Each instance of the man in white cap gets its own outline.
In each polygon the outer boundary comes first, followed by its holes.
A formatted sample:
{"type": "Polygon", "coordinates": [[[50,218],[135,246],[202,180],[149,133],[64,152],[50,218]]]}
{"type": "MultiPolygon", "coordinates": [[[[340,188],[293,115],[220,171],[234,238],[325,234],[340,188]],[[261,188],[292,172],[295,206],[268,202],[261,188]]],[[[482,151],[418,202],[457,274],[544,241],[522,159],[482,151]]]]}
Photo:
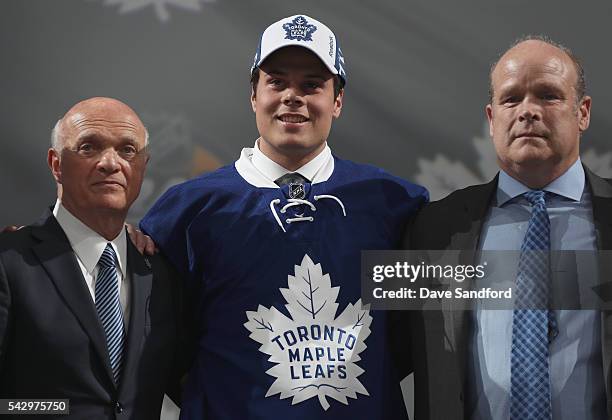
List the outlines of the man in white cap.
{"type": "Polygon", "coordinates": [[[427,191],[372,166],[356,164],[333,156],[326,142],[334,119],[340,117],[347,74],[336,36],[326,25],[305,15],[295,15],[272,24],[263,32],[251,71],[252,94],[251,101],[260,136],[252,148],[244,148],[237,162],[174,187],[163,195],[141,222],[141,227],[176,266],[187,275],[198,326],[197,356],[185,386],[181,419],[245,419],[249,418],[308,419],[403,419],[407,417],[396,372],[391,369],[386,340],[387,313],[370,311],[360,300],[360,250],[385,249],[396,247],[405,221],[428,200],[427,191]]]}

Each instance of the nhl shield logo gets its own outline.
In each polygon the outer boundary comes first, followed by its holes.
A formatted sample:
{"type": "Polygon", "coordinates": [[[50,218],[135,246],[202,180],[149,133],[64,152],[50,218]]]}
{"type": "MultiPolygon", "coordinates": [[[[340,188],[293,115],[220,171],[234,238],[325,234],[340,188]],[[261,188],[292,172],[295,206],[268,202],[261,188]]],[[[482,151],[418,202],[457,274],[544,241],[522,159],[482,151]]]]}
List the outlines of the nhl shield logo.
{"type": "Polygon", "coordinates": [[[304,184],[300,183],[290,183],[289,186],[289,197],[293,199],[302,199],[305,197],[305,193],[304,184]]]}
{"type": "Polygon", "coordinates": [[[290,22],[283,24],[283,28],[286,32],[285,39],[293,40],[308,41],[312,41],[312,35],[317,29],[315,25],[309,24],[307,20],[302,16],[298,16],[290,22]]]}

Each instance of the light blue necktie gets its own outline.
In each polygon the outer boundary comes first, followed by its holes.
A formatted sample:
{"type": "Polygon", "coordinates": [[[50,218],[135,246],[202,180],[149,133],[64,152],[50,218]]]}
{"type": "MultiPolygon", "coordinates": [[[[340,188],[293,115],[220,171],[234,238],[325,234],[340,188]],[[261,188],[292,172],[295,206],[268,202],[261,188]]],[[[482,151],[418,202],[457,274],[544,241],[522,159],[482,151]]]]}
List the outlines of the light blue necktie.
{"type": "Polygon", "coordinates": [[[516,288],[515,307],[513,314],[512,345],[511,350],[511,393],[510,416],[511,420],[550,420],[552,416],[549,365],[549,342],[556,334],[557,328],[554,312],[548,310],[550,291],[550,223],[545,203],[545,192],[540,190],[525,192],[524,197],[530,202],[532,209],[527,231],[521,247],[516,288]]]}
{"type": "Polygon", "coordinates": [[[107,245],[98,263],[99,269],[95,285],[95,304],[101,324],[105,334],[110,361],[115,383],[119,384],[122,367],[123,357],[124,337],[123,316],[119,296],[119,283],[117,273],[117,258],[113,248],[109,242],[107,245]]]}

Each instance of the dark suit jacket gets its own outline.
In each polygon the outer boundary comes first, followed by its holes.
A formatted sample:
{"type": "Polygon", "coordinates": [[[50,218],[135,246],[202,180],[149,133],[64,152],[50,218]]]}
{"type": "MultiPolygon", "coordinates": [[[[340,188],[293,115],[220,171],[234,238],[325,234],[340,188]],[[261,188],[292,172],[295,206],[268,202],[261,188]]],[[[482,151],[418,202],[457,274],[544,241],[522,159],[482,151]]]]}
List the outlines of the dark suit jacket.
{"type": "MultiPolygon", "coordinates": [[[[424,362],[422,378],[415,377],[415,386],[428,388],[429,409],[426,418],[437,419],[464,419],[464,392],[467,341],[469,329],[469,311],[455,311],[443,304],[443,312],[425,311],[419,314],[423,325],[414,329],[419,336],[412,338],[422,346],[421,355],[424,362]]],[[[490,183],[465,188],[454,192],[442,200],[430,203],[415,217],[406,233],[404,245],[406,249],[435,250],[454,250],[465,251],[460,258],[466,264],[473,263],[474,252],[478,246],[482,227],[492,199],[497,189],[497,176],[490,183]]],[[[600,178],[585,167],[586,176],[591,190],[594,222],[597,236],[596,242],[599,250],[612,250],[612,180],[600,178]]],[[[612,314],[602,310],[602,365],[605,381],[609,417],[612,419],[612,378],[611,372],[612,350],[612,314]]]]}
{"type": "Polygon", "coordinates": [[[119,387],[114,384],[104,333],[98,319],[96,310],[72,249],[63,231],[51,213],[47,212],[39,222],[15,232],[0,234],[0,398],[68,398],[70,402],[70,416],[60,418],[83,419],[159,419],[164,391],[176,397],[182,360],[179,356],[179,342],[182,325],[179,321],[180,294],[179,289],[181,282],[176,274],[160,256],[143,258],[128,239],[127,266],[131,283],[130,294],[131,303],[129,324],[126,334],[123,371],[119,387]]]}

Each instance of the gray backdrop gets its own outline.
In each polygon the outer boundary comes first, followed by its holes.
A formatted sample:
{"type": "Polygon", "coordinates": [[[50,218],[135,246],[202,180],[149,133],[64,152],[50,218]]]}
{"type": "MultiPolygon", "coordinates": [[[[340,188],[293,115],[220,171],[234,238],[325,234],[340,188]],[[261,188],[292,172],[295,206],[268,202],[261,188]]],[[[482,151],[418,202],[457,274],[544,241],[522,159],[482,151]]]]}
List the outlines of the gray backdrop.
{"type": "Polygon", "coordinates": [[[50,130],[57,119],[75,102],[91,96],[112,96],[127,102],[141,115],[151,134],[152,158],[140,198],[133,209],[130,220],[136,220],[169,185],[236,160],[242,147],[252,145],[257,134],[249,100],[248,72],[261,31],[274,20],[301,12],[327,23],[337,33],[347,61],[348,80],[342,117],[335,123],[329,142],[335,153],[348,159],[375,164],[428,186],[435,199],[456,188],[490,179],[496,169],[484,116],[489,64],[514,38],[526,34],[546,34],[572,48],[583,61],[587,74],[588,91],[593,97],[591,128],[582,138],[583,159],[600,175],[612,176],[612,153],[607,139],[612,128],[612,87],[609,81],[612,62],[610,55],[612,2],[511,0],[440,1],[272,0],[4,0],[0,2],[0,134],[3,141],[0,156],[0,225],[31,223],[54,201],[55,188],[45,162],[50,130]]]}
{"type": "Polygon", "coordinates": [[[434,199],[455,188],[487,179],[496,172],[483,110],[487,97],[487,75],[490,62],[518,35],[542,32],[570,46],[582,59],[587,72],[588,89],[593,98],[592,124],[583,139],[584,158],[600,175],[612,175],[612,155],[607,139],[612,127],[612,86],[608,82],[612,60],[610,53],[612,3],[605,1],[577,6],[576,1],[398,1],[306,0],[299,2],[275,0],[8,0],[0,1],[0,94],[0,132],[3,147],[0,156],[0,189],[4,198],[0,207],[0,225],[29,223],[41,214],[43,207],[54,202],[55,188],[45,162],[50,130],[58,118],[77,100],[96,95],[116,97],[132,105],[150,129],[153,156],[140,199],[130,217],[135,221],[168,185],[235,160],[243,146],[251,146],[257,135],[249,100],[248,72],[261,31],[272,21],[301,11],[325,22],[337,32],[347,60],[349,76],[342,116],[335,124],[329,142],[335,154],[358,161],[372,163],[430,187],[434,199]]]}

